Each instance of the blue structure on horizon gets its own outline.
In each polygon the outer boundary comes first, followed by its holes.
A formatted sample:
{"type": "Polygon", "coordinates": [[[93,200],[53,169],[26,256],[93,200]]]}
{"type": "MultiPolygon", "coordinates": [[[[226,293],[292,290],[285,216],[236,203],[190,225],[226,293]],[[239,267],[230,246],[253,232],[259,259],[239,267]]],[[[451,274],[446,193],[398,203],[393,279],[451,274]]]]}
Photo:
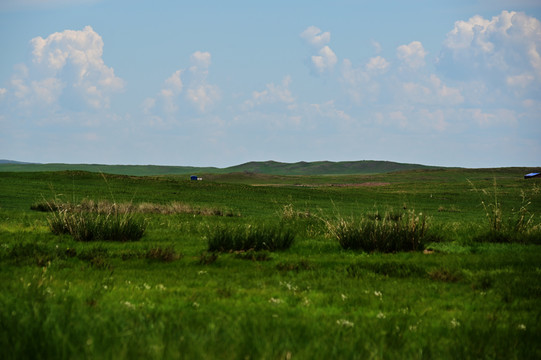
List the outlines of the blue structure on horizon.
{"type": "Polygon", "coordinates": [[[198,180],[198,177],[195,175],[191,175],[190,179],[193,180],[198,180]]]}
{"type": "Polygon", "coordinates": [[[527,179],[537,177],[541,177],[541,173],[530,173],[525,175],[524,174],[524,179],[527,179]]]}

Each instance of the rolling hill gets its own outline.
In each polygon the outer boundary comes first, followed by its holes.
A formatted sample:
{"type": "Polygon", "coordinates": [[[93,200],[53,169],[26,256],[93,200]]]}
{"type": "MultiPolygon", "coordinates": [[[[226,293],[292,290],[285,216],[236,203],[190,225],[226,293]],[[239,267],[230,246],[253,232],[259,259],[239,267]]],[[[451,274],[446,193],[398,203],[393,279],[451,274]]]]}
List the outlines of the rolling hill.
{"type": "Polygon", "coordinates": [[[251,162],[225,168],[207,167],[173,166],[143,165],[112,165],[90,164],[67,164],[57,163],[43,164],[25,163],[4,160],[0,162],[0,172],[29,172],[52,171],[63,171],[74,170],[136,176],[165,175],[214,174],[220,174],[240,172],[275,175],[331,175],[376,174],[407,170],[431,169],[438,168],[416,164],[409,164],[386,161],[370,161],[366,160],[360,161],[334,162],[328,161],[285,163],[275,161],[251,162]]]}

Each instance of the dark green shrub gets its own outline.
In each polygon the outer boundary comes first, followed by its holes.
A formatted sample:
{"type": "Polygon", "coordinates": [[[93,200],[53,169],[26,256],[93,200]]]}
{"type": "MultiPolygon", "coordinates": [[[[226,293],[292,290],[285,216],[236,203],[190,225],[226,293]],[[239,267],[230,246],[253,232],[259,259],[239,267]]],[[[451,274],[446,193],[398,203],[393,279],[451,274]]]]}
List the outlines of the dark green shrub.
{"type": "Polygon", "coordinates": [[[281,224],[273,225],[265,224],[263,225],[241,225],[233,226],[219,225],[208,229],[207,237],[208,245],[208,251],[214,252],[216,251],[220,252],[248,250],[261,251],[261,250],[274,251],[287,249],[292,245],[295,235],[293,231],[281,224]]]}
{"type": "Polygon", "coordinates": [[[119,241],[123,242],[139,240],[143,235],[146,229],[146,225],[144,221],[134,217],[133,214],[127,213],[122,214],[115,212],[106,214],[77,211],[60,210],[52,213],[48,220],[51,231],[55,234],[70,234],[76,241],[119,241]]]}
{"type": "Polygon", "coordinates": [[[423,250],[429,236],[427,220],[422,214],[416,215],[414,211],[410,211],[402,216],[381,216],[348,220],[340,218],[336,221],[327,221],[327,228],[332,237],[334,237],[344,249],[359,250],[370,252],[378,251],[388,253],[403,251],[416,251],[423,250]]]}

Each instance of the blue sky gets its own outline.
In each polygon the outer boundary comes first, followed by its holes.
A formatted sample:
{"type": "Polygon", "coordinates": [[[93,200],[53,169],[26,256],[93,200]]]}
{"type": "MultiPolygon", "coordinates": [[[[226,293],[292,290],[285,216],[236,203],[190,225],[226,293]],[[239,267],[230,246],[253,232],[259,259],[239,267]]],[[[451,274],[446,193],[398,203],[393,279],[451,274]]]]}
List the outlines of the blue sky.
{"type": "Polygon", "coordinates": [[[224,1],[0,0],[0,158],[34,162],[126,164],[159,164],[225,167],[255,160],[304,161],[386,160],[434,165],[472,167],[541,166],[541,6],[537,0],[371,1],[224,1]]]}

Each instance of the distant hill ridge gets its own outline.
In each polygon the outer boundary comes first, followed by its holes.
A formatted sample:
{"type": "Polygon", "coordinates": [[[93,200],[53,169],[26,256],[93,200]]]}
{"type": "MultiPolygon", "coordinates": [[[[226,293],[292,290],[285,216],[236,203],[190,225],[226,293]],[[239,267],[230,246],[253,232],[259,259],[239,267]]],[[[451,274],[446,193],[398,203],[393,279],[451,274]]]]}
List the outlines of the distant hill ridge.
{"type": "Polygon", "coordinates": [[[210,174],[220,174],[240,172],[274,175],[342,175],[386,173],[407,170],[430,169],[443,168],[416,164],[410,164],[385,161],[364,160],[360,161],[348,161],[338,162],[326,161],[285,163],[273,161],[251,162],[225,168],[207,167],[172,166],[146,165],[111,165],[89,164],[65,164],[57,163],[43,164],[27,163],[5,160],[0,160],[0,172],[28,172],[51,171],[65,171],[74,170],[138,176],[163,175],[210,174]]]}
{"type": "Polygon", "coordinates": [[[354,161],[334,162],[328,161],[285,163],[272,161],[258,162],[251,162],[227,168],[228,172],[248,172],[277,175],[325,175],[368,174],[385,173],[406,170],[423,169],[436,168],[428,166],[416,164],[408,164],[385,161],[374,161],[364,160],[362,161],[354,161]]]}

